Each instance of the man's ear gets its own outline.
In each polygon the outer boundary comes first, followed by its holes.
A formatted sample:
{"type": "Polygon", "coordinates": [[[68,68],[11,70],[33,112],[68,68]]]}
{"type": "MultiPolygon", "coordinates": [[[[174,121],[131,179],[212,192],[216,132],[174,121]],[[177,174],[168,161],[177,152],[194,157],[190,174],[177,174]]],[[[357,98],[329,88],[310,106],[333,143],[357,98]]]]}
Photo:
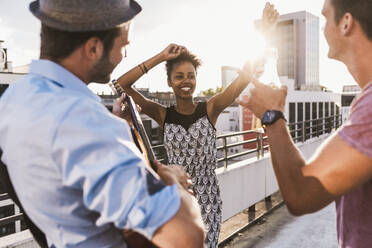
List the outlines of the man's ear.
{"type": "Polygon", "coordinates": [[[351,34],[354,27],[354,21],[355,21],[353,16],[348,12],[346,13],[345,13],[340,22],[339,26],[343,35],[345,36],[349,36],[351,34]]]}
{"type": "Polygon", "coordinates": [[[171,81],[168,79],[167,78],[168,86],[171,87],[172,87],[171,81]]]}
{"type": "Polygon", "coordinates": [[[104,47],[103,43],[99,38],[95,37],[91,37],[84,43],[83,48],[84,54],[86,58],[92,61],[98,61],[102,56],[104,52],[104,47]]]}

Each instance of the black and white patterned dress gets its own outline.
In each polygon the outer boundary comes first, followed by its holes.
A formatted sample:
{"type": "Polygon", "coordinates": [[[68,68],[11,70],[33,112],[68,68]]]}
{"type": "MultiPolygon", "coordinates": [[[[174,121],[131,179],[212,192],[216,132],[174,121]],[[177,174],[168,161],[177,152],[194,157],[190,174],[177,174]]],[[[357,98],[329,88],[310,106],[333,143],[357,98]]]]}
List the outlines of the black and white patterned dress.
{"type": "Polygon", "coordinates": [[[182,165],[187,173],[191,176],[192,182],[192,188],[200,205],[202,217],[204,222],[207,234],[206,241],[207,247],[217,247],[221,220],[221,212],[222,202],[220,196],[220,191],[215,171],[217,163],[216,135],[216,131],[214,127],[210,122],[207,115],[206,102],[199,102],[193,114],[189,115],[184,115],[179,113],[175,110],[174,106],[167,108],[165,121],[163,129],[164,144],[167,152],[168,159],[168,163],[182,165]]]}

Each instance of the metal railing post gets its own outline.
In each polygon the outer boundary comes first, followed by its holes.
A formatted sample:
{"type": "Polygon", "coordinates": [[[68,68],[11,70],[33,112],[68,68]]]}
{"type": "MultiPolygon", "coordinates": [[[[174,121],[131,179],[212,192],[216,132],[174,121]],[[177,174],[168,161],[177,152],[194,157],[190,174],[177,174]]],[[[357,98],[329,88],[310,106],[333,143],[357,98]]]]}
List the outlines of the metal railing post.
{"type": "Polygon", "coordinates": [[[255,212],[256,210],[255,204],[251,206],[248,208],[249,213],[250,212],[255,212]]]}
{"type": "Polygon", "coordinates": [[[336,117],[334,114],[332,118],[333,122],[332,124],[334,125],[332,125],[335,130],[337,129],[336,118],[336,117]]]}
{"type": "Polygon", "coordinates": [[[261,145],[261,156],[263,159],[264,155],[264,133],[261,133],[260,137],[261,139],[261,143],[260,141],[261,145]]]}
{"type": "Polygon", "coordinates": [[[319,137],[319,120],[316,120],[316,137],[319,137]]]}
{"type": "Polygon", "coordinates": [[[260,133],[258,132],[256,132],[256,145],[257,153],[256,151],[257,157],[257,161],[260,157],[260,152],[261,146],[260,133]]]}
{"type": "Polygon", "coordinates": [[[302,142],[304,143],[306,139],[305,134],[306,133],[305,128],[305,123],[303,120],[301,127],[302,125],[302,142]]]}
{"type": "Polygon", "coordinates": [[[226,148],[227,144],[227,138],[225,137],[223,137],[223,142],[224,158],[224,168],[226,169],[228,164],[227,157],[228,156],[227,153],[227,146],[226,148]]]}

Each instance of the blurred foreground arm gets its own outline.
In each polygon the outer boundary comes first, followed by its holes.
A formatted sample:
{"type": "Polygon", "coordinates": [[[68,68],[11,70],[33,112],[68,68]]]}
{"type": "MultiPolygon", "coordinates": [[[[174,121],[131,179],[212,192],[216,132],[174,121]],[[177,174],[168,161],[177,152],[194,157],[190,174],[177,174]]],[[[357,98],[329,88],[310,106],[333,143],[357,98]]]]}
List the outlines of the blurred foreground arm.
{"type": "Polygon", "coordinates": [[[187,191],[187,187],[184,182],[179,182],[184,180],[180,174],[177,167],[164,166],[158,163],[158,174],[167,185],[178,184],[179,193],[181,198],[181,205],[175,216],[157,230],[154,235],[152,241],[155,244],[160,247],[204,247],[204,240],[205,236],[204,229],[204,225],[201,217],[199,205],[194,197],[187,191]]]}
{"type": "MultiPolygon", "coordinates": [[[[302,155],[293,142],[287,127],[286,121],[280,119],[273,124],[266,127],[266,129],[269,140],[272,163],[278,182],[281,192],[290,212],[295,215],[299,215],[314,212],[324,207],[342,195],[348,192],[367,181],[372,177],[372,160],[368,157],[352,147],[341,138],[337,133],[331,136],[318,150],[309,161],[305,161],[302,155]]],[[[239,104],[250,109],[257,116],[262,116],[265,111],[270,109],[284,111],[285,101],[287,90],[284,86],[280,89],[274,89],[255,80],[252,80],[255,86],[251,91],[251,95],[249,99],[245,101],[238,101],[239,104]]]]}

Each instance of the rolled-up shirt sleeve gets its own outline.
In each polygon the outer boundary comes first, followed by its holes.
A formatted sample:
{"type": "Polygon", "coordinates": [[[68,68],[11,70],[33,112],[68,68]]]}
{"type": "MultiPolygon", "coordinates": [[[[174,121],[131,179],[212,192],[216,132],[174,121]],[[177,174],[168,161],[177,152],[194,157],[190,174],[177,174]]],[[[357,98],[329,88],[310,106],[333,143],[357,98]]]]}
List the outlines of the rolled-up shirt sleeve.
{"type": "Polygon", "coordinates": [[[98,212],[100,216],[96,221],[96,225],[103,225],[112,222],[117,228],[134,230],[151,239],[155,231],[174,216],[180,206],[180,198],[176,185],[166,186],[147,169],[142,155],[132,141],[130,130],[126,122],[112,115],[104,109],[87,114],[83,101],[73,106],[64,115],[56,128],[52,142],[52,154],[57,167],[61,174],[63,187],[69,187],[82,191],[82,200],[88,209],[98,212]]]}

